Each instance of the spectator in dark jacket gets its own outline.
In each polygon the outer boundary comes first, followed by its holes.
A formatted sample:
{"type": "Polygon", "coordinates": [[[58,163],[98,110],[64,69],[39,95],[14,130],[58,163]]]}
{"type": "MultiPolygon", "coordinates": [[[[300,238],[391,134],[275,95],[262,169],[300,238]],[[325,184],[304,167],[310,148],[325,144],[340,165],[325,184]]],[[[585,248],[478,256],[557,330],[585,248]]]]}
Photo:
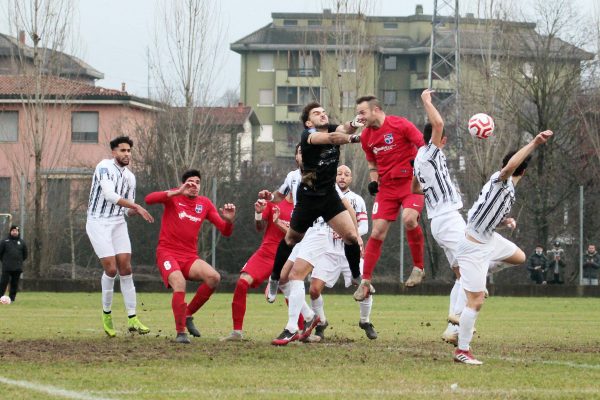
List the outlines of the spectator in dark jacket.
{"type": "Polygon", "coordinates": [[[10,286],[9,297],[14,303],[18,289],[18,284],[20,276],[23,271],[23,262],[27,259],[28,253],[27,247],[23,239],[20,238],[19,226],[12,225],[8,237],[0,242],[0,260],[2,263],[2,274],[0,280],[0,296],[3,296],[10,281],[10,286]]]}
{"type": "Polygon", "coordinates": [[[584,255],[583,272],[583,285],[591,285],[598,286],[598,276],[600,265],[600,254],[597,253],[595,245],[591,244],[588,247],[587,251],[584,255]]]}
{"type": "Polygon", "coordinates": [[[535,247],[535,252],[529,257],[527,266],[528,272],[529,270],[531,280],[538,284],[547,284],[545,276],[548,265],[548,260],[544,254],[543,247],[539,245],[535,247]]]}

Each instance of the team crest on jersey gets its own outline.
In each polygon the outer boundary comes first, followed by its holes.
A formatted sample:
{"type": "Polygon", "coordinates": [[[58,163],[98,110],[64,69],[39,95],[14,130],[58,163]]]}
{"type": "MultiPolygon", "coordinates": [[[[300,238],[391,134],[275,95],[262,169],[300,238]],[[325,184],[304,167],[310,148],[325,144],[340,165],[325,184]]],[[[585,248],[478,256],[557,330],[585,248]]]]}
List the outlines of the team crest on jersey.
{"type": "Polygon", "coordinates": [[[201,213],[203,209],[203,205],[199,204],[197,204],[195,208],[195,212],[197,213],[201,213]]]}
{"type": "Polygon", "coordinates": [[[393,143],[393,134],[391,133],[386,133],[388,134],[384,134],[384,142],[389,145],[389,144],[393,143]]]}

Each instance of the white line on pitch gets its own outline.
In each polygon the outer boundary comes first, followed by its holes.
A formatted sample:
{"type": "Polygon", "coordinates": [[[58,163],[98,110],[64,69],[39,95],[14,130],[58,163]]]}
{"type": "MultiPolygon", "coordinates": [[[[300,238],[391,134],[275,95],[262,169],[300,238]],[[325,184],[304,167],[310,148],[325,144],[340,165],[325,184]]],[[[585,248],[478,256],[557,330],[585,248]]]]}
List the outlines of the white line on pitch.
{"type": "Polygon", "coordinates": [[[11,386],[15,386],[34,391],[39,392],[58,397],[81,400],[112,400],[108,398],[94,396],[83,392],[72,391],[57,387],[23,380],[15,380],[0,376],[0,383],[11,386]]]}

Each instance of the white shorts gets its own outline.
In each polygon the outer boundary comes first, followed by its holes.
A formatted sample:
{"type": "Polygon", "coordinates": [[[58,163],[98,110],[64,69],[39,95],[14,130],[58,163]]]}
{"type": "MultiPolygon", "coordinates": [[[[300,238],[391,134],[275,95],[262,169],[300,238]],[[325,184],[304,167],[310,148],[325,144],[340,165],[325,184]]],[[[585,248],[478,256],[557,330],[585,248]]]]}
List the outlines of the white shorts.
{"type": "Polygon", "coordinates": [[[465,232],[466,224],[461,214],[457,211],[447,212],[431,219],[431,231],[434,238],[438,244],[443,250],[448,260],[450,267],[458,266],[456,259],[456,254],[459,242],[465,237],[465,232]]]}
{"type": "Polygon", "coordinates": [[[101,221],[92,219],[87,221],[86,226],[86,231],[95,252],[99,258],[103,258],[127,253],[131,255],[131,244],[128,234],[127,223],[124,221],[116,223],[108,223],[101,221]]]}
{"type": "MultiPolygon", "coordinates": [[[[336,284],[341,273],[342,277],[343,275],[345,287],[350,287],[352,283],[352,276],[347,259],[344,254],[328,252],[320,256],[314,265],[314,267],[311,275],[311,279],[318,279],[324,282],[327,287],[330,288],[336,284]]],[[[360,270],[362,275],[363,267],[363,261],[361,258],[360,265],[360,270]]]]}
{"type": "Polygon", "coordinates": [[[319,230],[311,227],[307,231],[301,242],[294,246],[292,252],[288,258],[289,261],[295,262],[296,258],[300,258],[308,262],[314,266],[319,257],[327,251],[327,242],[328,234],[326,229],[319,230]]]}
{"type": "Polygon", "coordinates": [[[514,243],[494,232],[492,238],[489,242],[483,244],[470,241],[463,234],[463,237],[458,245],[456,258],[459,265],[461,276],[461,283],[464,289],[471,292],[483,292],[486,287],[486,279],[489,265],[491,261],[501,261],[513,255],[518,248],[514,243]]]}

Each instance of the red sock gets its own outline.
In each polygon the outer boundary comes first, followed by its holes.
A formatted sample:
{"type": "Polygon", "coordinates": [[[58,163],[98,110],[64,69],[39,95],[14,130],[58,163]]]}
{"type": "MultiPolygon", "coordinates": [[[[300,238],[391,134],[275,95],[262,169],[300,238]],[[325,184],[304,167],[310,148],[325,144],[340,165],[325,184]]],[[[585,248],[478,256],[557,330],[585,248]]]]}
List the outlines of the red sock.
{"type": "Polygon", "coordinates": [[[411,230],[406,231],[407,240],[413,260],[414,266],[420,269],[423,269],[424,261],[424,236],[420,225],[417,225],[417,227],[411,230]]]}
{"type": "Polygon", "coordinates": [[[249,286],[249,283],[245,280],[240,278],[237,283],[233,296],[232,304],[232,308],[233,330],[242,330],[244,317],[246,310],[246,298],[249,286]]]}
{"type": "Polygon", "coordinates": [[[172,299],[172,309],[175,321],[175,324],[177,333],[185,332],[185,324],[187,304],[185,302],[185,292],[173,292],[172,299]]]}
{"type": "MultiPolygon", "coordinates": [[[[300,313],[298,320],[298,325],[299,329],[303,330],[304,328],[304,318],[302,314],[300,313]]],[[[286,305],[290,306],[289,305],[289,302],[287,298],[285,299],[286,305]]]]}
{"type": "Polygon", "coordinates": [[[375,266],[381,254],[381,249],[383,241],[370,237],[368,240],[365,250],[364,256],[363,275],[363,279],[371,279],[375,266]]]}
{"type": "Polygon", "coordinates": [[[215,290],[215,289],[208,286],[207,284],[203,283],[198,289],[192,300],[187,307],[187,316],[191,316],[201,308],[206,302],[210,297],[215,290]]]}

